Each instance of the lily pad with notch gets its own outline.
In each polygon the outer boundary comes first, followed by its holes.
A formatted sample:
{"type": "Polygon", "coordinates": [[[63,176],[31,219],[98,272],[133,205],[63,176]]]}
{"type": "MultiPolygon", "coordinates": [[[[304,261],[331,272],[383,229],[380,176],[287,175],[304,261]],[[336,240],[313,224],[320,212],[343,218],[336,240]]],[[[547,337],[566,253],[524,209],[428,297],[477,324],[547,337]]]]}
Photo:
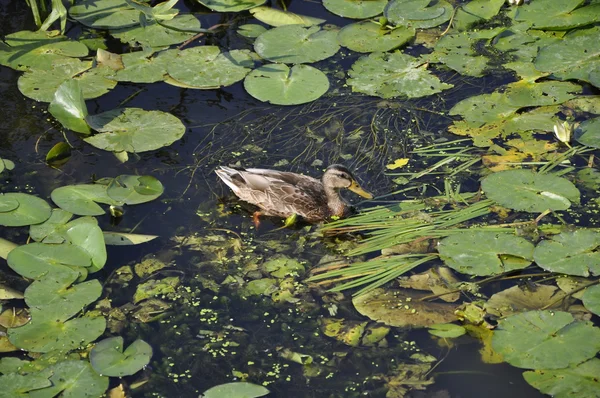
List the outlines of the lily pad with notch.
{"type": "Polygon", "coordinates": [[[65,127],[76,132],[87,135],[90,135],[90,129],[88,124],[85,119],[88,115],[87,107],[85,103],[84,96],[78,81],[73,79],[69,79],[62,83],[55,92],[48,109],[51,114],[65,127]]]}
{"type": "Polygon", "coordinates": [[[139,25],[140,21],[140,12],[131,6],[124,0],[83,0],[70,7],[69,13],[72,18],[86,26],[97,29],[116,29],[139,25]]]}
{"type": "Polygon", "coordinates": [[[143,26],[137,26],[116,30],[111,30],[111,35],[117,38],[123,43],[153,48],[162,48],[181,43],[193,37],[201,31],[201,23],[194,15],[188,14],[181,14],[170,20],[162,21],[152,21],[147,23],[143,26]]]}
{"type": "Polygon", "coordinates": [[[98,203],[113,205],[118,205],[119,203],[108,195],[106,186],[101,184],[79,184],[60,187],[52,191],[51,197],[55,204],[64,210],[79,215],[92,216],[102,215],[106,213],[98,203]]]}
{"type": "Polygon", "coordinates": [[[376,16],[382,13],[389,0],[324,0],[323,5],[327,10],[341,17],[357,19],[364,19],[376,16]]]}
{"type": "Polygon", "coordinates": [[[598,249],[600,246],[600,232],[586,229],[578,229],[571,232],[563,232],[540,242],[537,246],[534,252],[534,258],[539,267],[549,271],[566,274],[586,277],[592,275],[600,275],[600,253],[598,249]]]}
{"type": "Polygon", "coordinates": [[[451,235],[439,242],[437,249],[441,258],[448,267],[465,274],[481,276],[493,275],[524,268],[530,265],[533,259],[534,245],[524,238],[506,233],[498,233],[478,230],[474,230],[451,235]]]}
{"type": "Polygon", "coordinates": [[[296,64],[317,62],[328,58],[336,54],[339,49],[339,45],[337,41],[337,31],[331,30],[322,30],[316,26],[306,28],[300,25],[286,25],[269,30],[262,34],[255,40],[254,47],[257,54],[266,59],[272,62],[296,64]]]}
{"type": "Polygon", "coordinates": [[[549,370],[548,369],[523,372],[523,377],[529,384],[543,393],[558,398],[567,398],[576,396],[581,397],[591,397],[598,396],[598,374],[600,374],[600,358],[593,358],[580,364],[574,365],[564,369],[549,370]]]}
{"type": "Polygon", "coordinates": [[[118,81],[124,81],[138,83],[151,83],[165,80],[167,73],[167,68],[174,60],[179,52],[176,50],[166,50],[156,54],[151,51],[139,51],[130,53],[122,54],[121,58],[124,68],[116,71],[113,78],[118,81]]]}
{"type": "Polygon", "coordinates": [[[45,200],[29,194],[13,192],[15,193],[8,193],[0,194],[0,225],[5,226],[24,226],[41,223],[48,219],[51,214],[51,207],[45,200]]]}
{"type": "Polygon", "coordinates": [[[417,29],[425,29],[438,26],[450,20],[454,10],[451,4],[443,0],[392,0],[386,6],[384,12],[384,16],[393,24],[397,26],[401,25],[411,27],[417,29]]]}
{"type": "Polygon", "coordinates": [[[534,213],[540,213],[546,210],[566,210],[574,203],[578,204],[580,200],[580,193],[573,183],[565,178],[550,174],[537,173],[530,170],[521,169],[519,170],[508,170],[494,173],[483,179],[481,184],[486,196],[503,206],[516,210],[534,213]]]}
{"type": "Polygon", "coordinates": [[[95,372],[87,361],[81,360],[67,360],[52,365],[45,370],[53,372],[50,378],[52,385],[34,391],[30,391],[28,396],[32,398],[45,398],[59,395],[63,397],[73,397],[90,398],[102,396],[108,388],[109,384],[109,378],[95,372]]]}
{"type": "Polygon", "coordinates": [[[161,182],[154,177],[150,176],[124,175],[119,175],[110,182],[107,187],[107,193],[109,197],[118,202],[123,204],[132,205],[144,203],[151,201],[159,197],[164,192],[164,188],[161,182]]]}
{"type": "Polygon", "coordinates": [[[152,356],[152,347],[144,341],[139,339],[135,341],[123,351],[123,338],[119,336],[105,339],[97,343],[92,349],[90,353],[90,362],[95,371],[103,375],[114,377],[121,377],[134,374],[145,367],[149,363],[152,356]]]}
{"type": "Polygon", "coordinates": [[[337,37],[340,44],[345,47],[353,51],[360,52],[374,52],[378,51],[385,52],[395,49],[405,44],[413,38],[415,34],[414,28],[404,27],[400,27],[392,30],[387,29],[372,21],[363,21],[347,25],[340,30],[337,37]]]}

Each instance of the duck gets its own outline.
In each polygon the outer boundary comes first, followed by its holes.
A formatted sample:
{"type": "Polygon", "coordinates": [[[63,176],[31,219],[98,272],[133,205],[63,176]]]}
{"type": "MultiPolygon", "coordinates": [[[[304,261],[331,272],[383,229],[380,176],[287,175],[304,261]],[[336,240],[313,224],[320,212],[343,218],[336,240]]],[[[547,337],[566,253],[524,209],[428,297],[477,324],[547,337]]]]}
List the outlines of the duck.
{"type": "Polygon", "coordinates": [[[260,216],[272,216],[290,219],[299,216],[308,223],[317,223],[332,219],[347,217],[351,212],[350,204],[340,196],[340,189],[347,189],[367,199],[373,199],[372,195],[360,186],[350,170],[341,164],[333,164],[326,169],[320,180],[306,175],[269,169],[251,168],[242,168],[221,166],[215,171],[218,176],[234,193],[241,200],[252,204],[261,209],[253,213],[253,220],[256,227],[260,224],[260,216]]]}

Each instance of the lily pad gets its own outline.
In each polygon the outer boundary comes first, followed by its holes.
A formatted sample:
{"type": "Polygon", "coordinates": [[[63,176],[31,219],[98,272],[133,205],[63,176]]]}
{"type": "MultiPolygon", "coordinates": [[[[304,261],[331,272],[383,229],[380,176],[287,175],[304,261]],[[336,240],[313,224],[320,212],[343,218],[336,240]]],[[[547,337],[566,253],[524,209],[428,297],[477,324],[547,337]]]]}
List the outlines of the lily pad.
{"type": "MultiPolygon", "coordinates": [[[[589,29],[575,30],[569,33],[559,42],[540,48],[539,52],[535,60],[535,68],[541,71],[552,73],[553,77],[563,80],[572,79],[576,79],[588,82],[600,88],[600,85],[600,43],[598,39],[600,36],[600,27],[597,26],[589,29]]],[[[597,12],[597,18],[600,22],[600,4],[596,6],[597,12]]]]}
{"type": "Polygon", "coordinates": [[[82,398],[102,396],[109,386],[109,378],[101,375],[95,372],[87,361],[79,360],[68,360],[60,362],[49,367],[47,371],[53,372],[50,378],[52,385],[35,391],[30,391],[28,396],[34,398],[42,398],[51,397],[59,395],[63,397],[82,397],[82,398]]]}
{"type": "Polygon", "coordinates": [[[271,6],[261,6],[250,9],[250,12],[256,19],[266,24],[277,27],[287,25],[293,25],[295,24],[305,26],[319,25],[325,22],[326,20],[307,16],[296,14],[289,11],[285,11],[270,7],[271,6]]]}
{"type": "Polygon", "coordinates": [[[69,12],[70,16],[84,25],[97,29],[116,29],[139,25],[140,21],[140,12],[132,7],[124,0],[83,0],[70,7],[69,12]]]}
{"type": "Polygon", "coordinates": [[[262,386],[246,382],[233,382],[219,385],[212,387],[201,394],[201,398],[219,398],[223,397],[234,398],[253,398],[265,396],[271,392],[268,389],[262,386]]]}
{"type": "Polygon", "coordinates": [[[102,375],[114,377],[121,377],[134,374],[145,367],[149,363],[152,356],[152,347],[144,341],[139,339],[135,341],[123,351],[123,338],[119,336],[105,339],[97,343],[92,349],[90,353],[90,362],[95,371],[102,375]]]}
{"type": "Polygon", "coordinates": [[[455,324],[449,323],[444,324],[436,324],[429,326],[428,332],[433,335],[438,337],[447,338],[456,338],[461,336],[465,334],[466,330],[461,326],[455,324]]]}
{"type": "Polygon", "coordinates": [[[52,383],[49,379],[52,374],[50,370],[47,370],[37,373],[23,375],[16,373],[11,373],[0,375],[0,389],[6,397],[15,397],[28,396],[28,392],[51,386],[52,383]]]}
{"type": "Polygon", "coordinates": [[[182,137],[185,132],[185,127],[179,119],[171,114],[159,111],[147,111],[137,108],[125,108],[108,111],[100,114],[88,116],[87,121],[92,128],[100,133],[83,139],[88,143],[100,149],[117,152],[127,151],[133,153],[143,152],[158,149],[171,144],[182,137]]]}
{"type": "Polygon", "coordinates": [[[204,89],[208,89],[229,86],[243,79],[251,70],[255,63],[247,50],[234,50],[230,52],[221,53],[220,49],[215,46],[200,46],[181,51],[173,61],[169,65],[167,69],[169,75],[179,83],[185,84],[186,87],[204,89]]]}
{"type": "Polygon", "coordinates": [[[458,7],[453,22],[453,27],[459,30],[464,30],[473,25],[488,20],[497,15],[506,1],[504,0],[472,0],[458,7]]]}
{"type": "Polygon", "coordinates": [[[323,5],[326,9],[334,14],[347,18],[362,19],[370,18],[381,14],[388,2],[388,0],[324,0],[323,5]]]}
{"type": "Polygon", "coordinates": [[[111,30],[111,35],[118,38],[121,42],[145,47],[160,48],[169,46],[181,43],[193,37],[201,31],[201,23],[195,16],[188,14],[181,14],[170,20],[158,22],[154,21],[147,23],[143,26],[128,27],[128,28],[116,30],[111,30]]]}
{"type": "Polygon", "coordinates": [[[501,321],[494,334],[492,343],[495,350],[502,354],[506,362],[516,367],[534,369],[558,369],[577,364],[594,357],[600,349],[600,328],[594,327],[591,322],[575,321],[572,315],[566,312],[538,311],[532,311],[513,315],[501,321]]]}
{"type": "Polygon", "coordinates": [[[82,91],[77,80],[69,79],[60,85],[54,94],[54,97],[48,108],[49,112],[65,127],[72,130],[86,135],[90,134],[90,129],[85,119],[88,114],[82,91]]]}
{"type": "Polygon", "coordinates": [[[362,337],[365,331],[368,322],[363,322],[352,320],[329,318],[322,318],[319,323],[322,331],[326,336],[331,337],[351,347],[356,347],[360,345],[362,337]]]}
{"type": "Polygon", "coordinates": [[[164,188],[161,182],[157,179],[151,176],[121,175],[112,180],[107,187],[107,194],[113,199],[120,203],[131,205],[145,203],[155,199],[162,195],[164,188]]]}
{"type": "Polygon", "coordinates": [[[196,0],[201,4],[210,9],[219,12],[236,12],[250,9],[264,4],[267,0],[196,0]]]}
{"type": "Polygon", "coordinates": [[[25,325],[18,328],[9,329],[8,333],[10,342],[21,349],[33,352],[47,352],[55,350],[70,350],[85,346],[99,337],[105,331],[105,319],[101,317],[95,318],[86,317],[73,319],[65,322],[60,320],[55,320],[39,318],[32,314],[32,318],[30,322],[25,325]]]}
{"type": "Polygon", "coordinates": [[[255,24],[245,24],[239,26],[237,32],[239,34],[242,36],[249,38],[255,38],[259,36],[263,33],[267,31],[267,27],[266,29],[263,25],[255,24]]]}
{"type": "Polygon", "coordinates": [[[0,158],[0,173],[4,172],[5,170],[9,170],[7,171],[13,170],[15,166],[14,162],[8,159],[4,159],[0,158]]]}
{"type": "Polygon", "coordinates": [[[401,25],[419,29],[425,29],[438,26],[451,19],[453,12],[453,8],[451,4],[443,0],[392,0],[386,6],[384,12],[384,16],[393,24],[397,26],[401,25]]]}
{"type": "Polygon", "coordinates": [[[290,258],[286,256],[276,256],[265,262],[261,267],[264,271],[274,277],[279,278],[284,278],[288,276],[293,275],[303,274],[305,271],[305,267],[297,260],[290,258]]]}
{"type": "Polygon", "coordinates": [[[514,286],[494,294],[490,298],[485,304],[485,309],[487,313],[500,317],[505,317],[514,313],[542,309],[552,309],[557,308],[563,305],[562,299],[566,298],[566,294],[555,286],[532,283],[521,286],[514,286]],[[556,303],[551,307],[547,307],[549,303],[556,303]]]}
{"type": "Polygon", "coordinates": [[[300,25],[287,25],[268,30],[259,36],[254,43],[254,49],[261,57],[273,62],[297,64],[304,63],[311,63],[326,59],[334,55],[340,49],[336,39],[337,32],[332,30],[327,31],[323,30],[316,26],[306,28],[300,25]]]}
{"type": "Polygon", "coordinates": [[[579,190],[567,179],[550,174],[542,174],[523,169],[521,170],[508,170],[494,173],[483,179],[481,184],[486,196],[503,206],[516,210],[534,213],[540,213],[546,210],[566,210],[574,203],[579,203],[580,197],[579,190]]]}
{"type": "Polygon", "coordinates": [[[26,245],[20,246],[14,249],[8,254],[7,261],[10,267],[22,276],[32,279],[37,279],[48,273],[52,273],[54,271],[63,273],[68,271],[65,267],[76,269],[80,267],[82,268],[89,267],[92,262],[88,253],[80,247],[69,244],[51,245],[40,243],[32,243],[26,245]]]}
{"type": "Polygon", "coordinates": [[[373,53],[368,56],[363,56],[353,64],[347,81],[354,91],[383,98],[390,98],[402,96],[410,98],[422,97],[437,93],[454,86],[453,85],[440,82],[440,80],[425,69],[425,63],[417,58],[398,52],[393,53],[373,53]]]}
{"type": "Polygon", "coordinates": [[[524,379],[531,385],[543,393],[556,398],[585,397],[597,397],[599,389],[598,374],[600,374],[600,359],[593,358],[585,362],[564,369],[527,371],[523,373],[524,379]]]}
{"type": "Polygon", "coordinates": [[[534,245],[526,239],[511,234],[482,231],[468,231],[463,233],[454,234],[441,240],[437,248],[441,258],[447,266],[465,274],[483,276],[498,274],[513,270],[525,268],[531,264],[533,256],[534,245]]]}
{"type": "Polygon", "coordinates": [[[597,251],[600,246],[600,232],[583,229],[579,229],[572,232],[564,232],[550,237],[550,239],[541,241],[534,250],[534,259],[539,266],[546,270],[554,272],[580,276],[600,275],[600,252],[597,251]]]}
{"type": "Polygon", "coordinates": [[[542,2],[533,2],[524,5],[517,10],[514,19],[517,21],[526,21],[535,29],[565,30],[592,24],[600,21],[600,4],[581,5],[586,2],[579,0],[545,0],[542,2]]]}
{"type": "Polygon", "coordinates": [[[172,277],[168,277],[158,280],[150,280],[146,282],[142,283],[138,285],[135,293],[133,299],[135,304],[136,304],[143,300],[147,299],[151,297],[163,295],[170,293],[175,293],[177,287],[180,283],[180,279],[177,275],[172,277]]]}
{"type": "Polygon", "coordinates": [[[586,288],[582,298],[583,303],[586,308],[593,313],[600,316],[600,285],[596,285],[586,288]]]}
{"type": "Polygon", "coordinates": [[[600,148],[600,117],[597,117],[586,120],[579,125],[575,132],[575,140],[582,144],[595,148],[600,148]]]}
{"type": "Polygon", "coordinates": [[[65,239],[62,235],[64,227],[69,220],[73,217],[72,213],[63,210],[59,208],[56,208],[52,210],[50,218],[43,223],[31,226],[29,233],[32,239],[38,242],[49,243],[47,244],[54,243],[58,244],[63,243],[65,239]]]}
{"type": "Polygon", "coordinates": [[[151,83],[165,80],[167,73],[167,68],[174,60],[179,52],[176,50],[166,50],[157,54],[147,51],[141,51],[123,54],[121,58],[124,68],[117,71],[113,78],[118,81],[125,81],[137,83],[151,83]]]}
{"type": "Polygon", "coordinates": [[[103,233],[99,226],[95,223],[81,223],[71,222],[67,227],[65,234],[65,236],[70,243],[80,247],[88,253],[92,260],[92,264],[87,270],[91,273],[96,272],[103,268],[107,260],[107,256],[103,233]]]}
{"type": "Polygon", "coordinates": [[[296,65],[291,68],[283,64],[268,64],[260,67],[250,72],[244,81],[244,86],[249,94],[261,101],[268,102],[279,105],[295,105],[313,101],[325,94],[329,88],[329,81],[326,75],[317,69],[307,65],[296,65]]]}
{"type": "Polygon", "coordinates": [[[363,21],[347,25],[338,32],[338,42],[343,46],[357,52],[373,52],[377,51],[386,52],[397,48],[406,43],[414,37],[415,33],[414,28],[402,27],[391,30],[383,28],[378,24],[371,21],[363,21]]]}
{"type": "Polygon", "coordinates": [[[113,205],[118,205],[119,203],[107,195],[107,187],[101,184],[80,184],[78,185],[72,185],[57,188],[51,192],[51,197],[55,204],[64,210],[78,215],[91,216],[102,215],[106,212],[96,202],[113,205]]]}
{"type": "Polygon", "coordinates": [[[0,225],[5,226],[23,226],[41,223],[48,219],[51,214],[51,209],[48,203],[42,199],[32,195],[21,193],[6,193],[0,195],[0,225]]]}

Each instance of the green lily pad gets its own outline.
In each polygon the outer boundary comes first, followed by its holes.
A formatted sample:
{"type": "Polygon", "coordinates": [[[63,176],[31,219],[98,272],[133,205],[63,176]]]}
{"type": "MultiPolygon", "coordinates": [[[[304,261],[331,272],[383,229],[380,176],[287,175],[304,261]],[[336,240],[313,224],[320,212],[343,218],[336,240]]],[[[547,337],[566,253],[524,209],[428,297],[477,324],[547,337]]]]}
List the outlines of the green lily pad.
{"type": "Polygon", "coordinates": [[[239,34],[242,36],[249,38],[255,38],[259,36],[263,33],[267,31],[267,27],[266,29],[263,25],[255,24],[245,24],[239,26],[237,32],[239,34]]]}
{"type": "Polygon", "coordinates": [[[582,298],[583,303],[586,308],[593,313],[600,316],[600,285],[596,285],[586,288],[582,298]]]}
{"type": "Polygon", "coordinates": [[[600,374],[600,359],[593,358],[585,362],[564,369],[527,371],[523,373],[523,377],[529,384],[543,393],[556,398],[585,397],[593,397],[598,396],[599,387],[598,384],[598,374],[600,374]]]}
{"type": "Polygon", "coordinates": [[[58,244],[63,243],[65,239],[62,233],[67,222],[73,217],[72,213],[63,210],[59,208],[54,208],[52,211],[51,216],[43,223],[31,226],[29,233],[31,238],[37,242],[41,242],[49,244],[53,243],[58,244]]]}
{"type": "Polygon", "coordinates": [[[386,6],[384,12],[384,16],[393,24],[397,26],[400,25],[411,27],[417,29],[425,29],[438,26],[451,19],[453,12],[453,8],[451,4],[443,0],[392,0],[386,6]]]}
{"type": "MultiPolygon", "coordinates": [[[[92,273],[98,271],[104,267],[107,259],[106,246],[104,240],[103,232],[97,224],[93,223],[81,223],[81,222],[74,225],[67,225],[68,227],[65,234],[69,242],[84,249],[91,257],[92,263],[91,267],[88,267],[88,272],[92,273]]],[[[76,222],[72,222],[68,224],[73,224],[76,222]]]]}
{"type": "Polygon", "coordinates": [[[352,86],[353,91],[384,98],[390,98],[402,96],[410,98],[422,97],[437,93],[454,86],[444,83],[425,69],[423,61],[399,52],[394,53],[374,53],[362,57],[352,65],[347,83],[352,86]]]}
{"type": "Polygon", "coordinates": [[[42,199],[32,195],[21,193],[6,193],[0,195],[0,225],[5,226],[23,226],[41,223],[48,219],[51,214],[51,209],[48,203],[42,199]]]}
{"type": "Polygon", "coordinates": [[[86,317],[73,319],[65,322],[60,320],[40,319],[33,314],[29,323],[18,328],[10,328],[8,332],[10,342],[21,349],[33,352],[47,352],[62,349],[71,350],[84,346],[98,338],[105,331],[105,319],[101,317],[93,318],[86,317]]]}
{"type": "Polygon", "coordinates": [[[441,258],[446,265],[462,273],[481,276],[492,275],[525,268],[531,264],[533,256],[534,245],[526,239],[510,234],[474,230],[452,235],[441,240],[437,248],[441,258]]]}
{"type": "Polygon", "coordinates": [[[71,146],[65,142],[61,141],[54,145],[46,155],[46,163],[51,166],[57,168],[63,165],[70,159],[71,155],[71,146]]]}
{"type": "Polygon", "coordinates": [[[231,85],[243,79],[251,70],[254,65],[254,62],[248,50],[234,50],[230,52],[221,53],[220,49],[215,46],[200,46],[181,51],[174,60],[170,64],[167,69],[170,76],[178,82],[184,84],[188,87],[193,88],[208,89],[231,85]]]}
{"type": "Polygon", "coordinates": [[[541,241],[537,246],[534,253],[534,259],[539,266],[546,270],[554,272],[580,276],[600,275],[600,252],[597,251],[600,246],[600,232],[583,229],[579,229],[572,232],[564,232],[550,237],[550,239],[541,241]]]}
{"type": "Polygon", "coordinates": [[[145,367],[149,363],[152,356],[152,347],[144,341],[139,339],[135,341],[123,351],[123,338],[119,336],[105,339],[97,343],[92,349],[90,353],[90,362],[95,371],[103,375],[114,377],[121,377],[134,374],[145,367]]]}
{"type": "Polygon", "coordinates": [[[137,286],[136,291],[133,298],[135,305],[141,301],[151,297],[162,295],[170,293],[175,293],[177,287],[180,283],[180,279],[177,275],[172,277],[168,277],[158,280],[150,280],[146,282],[142,283],[137,286]]]}
{"type": "Polygon", "coordinates": [[[304,63],[311,63],[326,59],[336,54],[339,48],[336,38],[338,32],[331,30],[330,31],[322,30],[316,26],[306,28],[300,25],[287,25],[268,30],[262,34],[255,40],[254,49],[261,57],[273,62],[297,64],[304,63]]]}
{"type": "Polygon", "coordinates": [[[185,127],[179,119],[171,114],[159,111],[147,111],[137,108],[125,108],[108,111],[100,114],[88,116],[87,121],[92,128],[100,133],[84,139],[88,143],[100,149],[117,152],[125,151],[135,153],[143,152],[158,149],[171,144],[182,137],[185,132],[185,127]]]}
{"type": "Polygon", "coordinates": [[[270,7],[271,6],[260,6],[251,9],[250,12],[256,19],[268,25],[277,27],[280,26],[296,24],[304,26],[309,26],[322,24],[326,20],[317,18],[296,14],[289,11],[285,11],[270,7]]]}
{"type": "Polygon", "coordinates": [[[533,2],[524,5],[517,10],[514,19],[517,21],[526,21],[535,29],[567,30],[574,28],[593,24],[600,21],[600,4],[581,5],[586,2],[579,0],[545,0],[542,2],[533,2]]]}
{"type": "Polygon", "coordinates": [[[347,18],[362,19],[370,18],[381,14],[388,2],[388,0],[324,0],[323,5],[326,9],[334,14],[347,18]]]}
{"type": "Polygon", "coordinates": [[[466,332],[465,328],[461,326],[455,324],[449,323],[444,324],[436,324],[429,326],[428,331],[431,334],[438,337],[447,338],[456,338],[461,336],[465,334],[466,332]]]}
{"type": "Polygon", "coordinates": [[[305,271],[305,267],[297,260],[281,255],[283,256],[276,256],[265,262],[261,267],[264,271],[274,277],[279,278],[284,278],[288,276],[293,275],[303,274],[305,271]]]}
{"type": "Polygon", "coordinates": [[[326,75],[317,69],[307,65],[296,65],[291,68],[283,64],[268,64],[260,67],[250,72],[244,81],[244,86],[248,93],[258,100],[279,105],[295,105],[314,101],[326,93],[329,88],[329,81],[326,75]]]}
{"type": "Polygon", "coordinates": [[[43,398],[56,396],[69,397],[76,397],[89,398],[103,396],[109,385],[109,378],[95,372],[87,361],[77,360],[68,360],[57,363],[46,369],[52,372],[50,379],[52,385],[38,390],[29,392],[29,397],[34,398],[43,398]]]}
{"type": "Polygon", "coordinates": [[[113,199],[120,203],[131,205],[145,203],[153,200],[159,197],[164,192],[164,188],[161,182],[157,179],[151,176],[121,175],[112,180],[107,187],[107,194],[113,199]]]}
{"type": "Polygon", "coordinates": [[[90,129],[85,119],[88,114],[82,91],[77,80],[69,79],[60,85],[54,94],[54,97],[48,108],[50,113],[65,127],[72,130],[86,135],[90,134],[90,129]]]}
{"type": "Polygon", "coordinates": [[[24,277],[32,279],[38,279],[47,273],[58,272],[64,273],[70,271],[64,267],[75,269],[89,267],[92,262],[88,253],[80,247],[69,244],[51,245],[40,243],[32,243],[27,245],[19,246],[14,249],[8,254],[7,261],[8,265],[16,272],[24,277]]]}
{"type": "Polygon", "coordinates": [[[4,396],[12,398],[13,397],[17,397],[28,396],[28,392],[29,392],[53,385],[49,379],[52,374],[50,370],[46,370],[41,372],[23,375],[16,373],[11,373],[0,375],[0,388],[4,396]]]}
{"type": "Polygon", "coordinates": [[[574,203],[579,203],[580,197],[579,190],[567,179],[550,174],[542,174],[527,170],[508,170],[491,174],[482,180],[482,188],[487,197],[506,207],[516,210],[534,213],[540,213],[546,210],[566,210],[574,203]]]}
{"type": "Polygon", "coordinates": [[[154,21],[148,23],[144,26],[129,27],[124,29],[111,30],[111,35],[118,38],[121,42],[145,47],[158,48],[166,47],[181,43],[195,36],[201,29],[201,23],[195,16],[188,14],[181,14],[171,20],[158,22],[154,21]]]}
{"type": "Polygon", "coordinates": [[[9,170],[13,170],[15,166],[14,162],[8,159],[4,159],[0,158],[0,173],[1,173],[6,170],[11,171],[9,170]]]}
{"type": "Polygon", "coordinates": [[[130,53],[122,54],[121,57],[124,68],[116,72],[114,79],[118,81],[124,81],[138,83],[151,83],[165,80],[167,73],[167,68],[174,60],[179,52],[176,50],[166,50],[157,54],[147,51],[139,51],[130,53]]]}
{"type": "Polygon", "coordinates": [[[516,285],[492,295],[484,306],[486,313],[500,317],[504,317],[519,312],[542,309],[559,309],[562,305],[562,299],[566,299],[566,293],[556,286],[531,283],[524,286],[520,286],[516,285]],[[557,303],[549,307],[549,303],[557,303]]]}
{"type": "Polygon", "coordinates": [[[402,27],[392,30],[384,29],[378,24],[371,21],[363,21],[347,25],[339,31],[337,39],[339,43],[343,46],[357,52],[373,52],[377,51],[386,52],[398,48],[413,38],[415,34],[414,28],[402,27]]]}
{"type": "Polygon", "coordinates": [[[118,205],[119,203],[108,196],[106,186],[101,184],[81,184],[77,185],[72,185],[57,188],[51,192],[51,197],[55,204],[64,210],[78,215],[91,216],[102,215],[106,212],[96,202],[113,205],[118,205]]]}
{"type": "Polygon", "coordinates": [[[54,62],[76,57],[83,57],[87,55],[89,51],[85,45],[76,41],[71,41],[67,37],[59,35],[57,31],[40,31],[36,32],[26,31],[21,31],[4,36],[4,43],[0,41],[0,64],[17,70],[42,69],[50,69],[54,62]]]}
{"type": "Polygon", "coordinates": [[[452,23],[454,28],[458,30],[465,30],[475,24],[483,22],[481,21],[486,21],[497,15],[502,7],[505,3],[505,0],[472,0],[458,7],[452,23]]]}
{"type": "Polygon", "coordinates": [[[236,12],[250,9],[264,4],[267,0],[196,0],[201,4],[210,9],[219,12],[236,12]]]}
{"type": "Polygon", "coordinates": [[[492,340],[493,348],[504,357],[505,361],[516,367],[534,369],[558,369],[577,364],[595,356],[600,349],[600,328],[594,327],[591,322],[575,321],[572,315],[566,312],[538,311],[531,311],[513,315],[501,320],[498,327],[495,331],[492,340]]]}
{"type": "Polygon", "coordinates": [[[102,293],[102,285],[96,280],[92,280],[72,285],[79,277],[78,273],[67,268],[61,271],[57,271],[42,277],[42,278],[33,282],[25,291],[25,300],[31,311],[36,317],[38,321],[45,320],[65,320],[69,319],[78,313],[84,308],[98,299],[102,293]]]}
{"type": "MultiPolygon", "coordinates": [[[[589,29],[575,30],[570,32],[559,42],[540,48],[539,52],[535,60],[535,68],[544,72],[550,72],[555,77],[562,80],[572,79],[576,79],[588,82],[600,88],[600,75],[598,72],[600,69],[600,42],[598,38],[600,35],[600,27],[597,26],[589,29]]],[[[600,20],[600,4],[598,4],[598,20],[600,20]]]]}
{"type": "Polygon", "coordinates": [[[575,140],[580,143],[594,148],[600,148],[600,117],[597,117],[586,120],[579,125],[575,131],[575,140]]]}
{"type": "Polygon", "coordinates": [[[233,398],[253,398],[265,396],[271,392],[268,389],[262,386],[246,382],[233,382],[215,386],[205,391],[201,394],[202,398],[220,398],[224,397],[233,398]]]}
{"type": "Polygon", "coordinates": [[[83,0],[70,7],[69,12],[70,16],[84,25],[97,29],[116,29],[139,25],[140,21],[140,12],[127,4],[125,0],[83,0]]]}
{"type": "MultiPolygon", "coordinates": [[[[30,363],[30,361],[24,360],[14,357],[6,357],[6,356],[0,359],[0,373],[6,374],[19,372],[20,369],[30,363]]],[[[3,382],[0,382],[0,386],[1,384],[3,382]]]]}

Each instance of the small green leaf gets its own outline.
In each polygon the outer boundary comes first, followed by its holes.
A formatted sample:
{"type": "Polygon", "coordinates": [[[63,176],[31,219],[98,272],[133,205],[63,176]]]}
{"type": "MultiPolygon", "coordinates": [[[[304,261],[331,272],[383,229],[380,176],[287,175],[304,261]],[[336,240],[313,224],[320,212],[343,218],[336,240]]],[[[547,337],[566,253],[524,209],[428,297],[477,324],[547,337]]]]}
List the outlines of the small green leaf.
{"type": "Polygon", "coordinates": [[[51,214],[51,209],[48,203],[44,200],[35,196],[23,193],[6,193],[0,195],[0,225],[5,226],[23,226],[41,223],[48,219],[51,214]]]}
{"type": "Polygon", "coordinates": [[[90,134],[90,129],[85,119],[87,115],[87,108],[78,81],[74,79],[70,79],[61,84],[55,93],[53,101],[49,104],[49,112],[65,127],[72,130],[86,135],[90,134]]]}
{"type": "Polygon", "coordinates": [[[435,324],[428,327],[428,332],[433,335],[438,337],[447,338],[456,338],[461,336],[465,334],[466,332],[465,328],[455,324],[447,323],[445,324],[435,324]]]}
{"type": "Polygon", "coordinates": [[[232,382],[215,386],[203,392],[202,397],[205,398],[221,398],[225,397],[230,398],[253,398],[265,396],[271,392],[269,390],[262,386],[246,382],[232,382]]]}
{"type": "Polygon", "coordinates": [[[139,339],[135,341],[123,352],[123,338],[119,336],[105,339],[96,344],[90,353],[90,362],[95,371],[102,375],[114,377],[120,377],[134,374],[146,366],[149,362],[152,356],[152,347],[144,341],[139,339]]]}

